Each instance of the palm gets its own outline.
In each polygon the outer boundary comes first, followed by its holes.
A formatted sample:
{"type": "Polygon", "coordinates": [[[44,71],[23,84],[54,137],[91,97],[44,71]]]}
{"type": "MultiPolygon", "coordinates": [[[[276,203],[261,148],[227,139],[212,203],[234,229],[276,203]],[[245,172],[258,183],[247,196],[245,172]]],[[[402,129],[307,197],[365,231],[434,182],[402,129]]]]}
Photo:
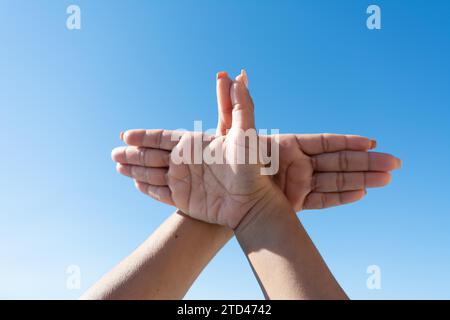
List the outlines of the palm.
{"type": "MultiPolygon", "coordinates": [[[[204,161],[200,164],[193,164],[193,159],[184,158],[182,163],[170,161],[167,176],[167,182],[173,204],[181,210],[194,218],[205,221],[235,228],[248,211],[270,191],[275,186],[268,177],[260,174],[260,166],[256,164],[230,164],[225,162],[209,164],[204,161]]],[[[235,135],[231,134],[224,137],[217,137],[204,144],[202,151],[223,150],[224,155],[229,148],[235,149],[238,145],[235,135]]],[[[195,134],[186,133],[174,148],[172,153],[177,153],[181,150],[189,149],[195,134]]]]}

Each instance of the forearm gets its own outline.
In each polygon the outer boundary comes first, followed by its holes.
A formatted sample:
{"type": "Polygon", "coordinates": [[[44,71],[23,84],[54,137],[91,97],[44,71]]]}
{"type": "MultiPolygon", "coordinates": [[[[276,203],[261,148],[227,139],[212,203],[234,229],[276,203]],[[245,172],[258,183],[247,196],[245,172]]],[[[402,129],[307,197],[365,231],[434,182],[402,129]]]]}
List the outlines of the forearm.
{"type": "Polygon", "coordinates": [[[203,269],[214,256],[233,235],[232,231],[225,227],[209,224],[190,218],[179,213],[174,213],[136,250],[86,292],[81,298],[86,299],[179,299],[183,298],[187,291],[203,269]]]}
{"type": "Polygon", "coordinates": [[[262,208],[253,208],[261,211],[256,214],[251,212],[235,233],[242,248],[246,254],[255,274],[266,297],[270,299],[347,299],[346,295],[334,278],[298,219],[295,213],[286,202],[271,202],[262,208]]]}

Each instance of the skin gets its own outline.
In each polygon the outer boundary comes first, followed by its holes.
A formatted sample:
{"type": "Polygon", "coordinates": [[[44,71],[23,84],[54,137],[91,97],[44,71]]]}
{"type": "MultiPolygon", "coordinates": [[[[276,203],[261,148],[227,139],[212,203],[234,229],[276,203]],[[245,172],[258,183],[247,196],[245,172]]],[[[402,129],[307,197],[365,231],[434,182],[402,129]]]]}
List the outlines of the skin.
{"type": "MultiPolygon", "coordinates": [[[[297,226],[296,230],[304,231],[293,212],[302,209],[317,209],[359,200],[364,196],[366,187],[384,186],[391,179],[387,172],[400,166],[399,160],[389,155],[366,152],[374,146],[374,142],[366,138],[355,136],[329,135],[280,135],[280,171],[273,177],[261,176],[258,172],[259,165],[247,168],[237,165],[224,169],[219,166],[205,168],[198,165],[180,166],[169,162],[169,152],[178,146],[167,140],[171,132],[156,130],[133,130],[125,133],[123,139],[130,147],[113,150],[113,159],[119,162],[118,171],[134,178],[138,189],[161,201],[180,207],[194,217],[208,222],[219,223],[226,227],[202,223],[177,213],[171,217],[156,231],[157,237],[153,236],[136,251],[88,292],[84,297],[91,298],[181,298],[206,264],[232,235],[228,227],[236,228],[253,208],[259,208],[260,212],[267,212],[271,206],[261,204],[268,194],[277,196],[273,202],[284,201],[273,210],[277,214],[284,212],[283,219],[277,218],[278,224],[286,224],[280,230],[297,226]],[[185,249],[196,247],[195,255],[200,258],[193,262],[192,255],[182,255],[185,249]],[[178,232],[184,234],[183,241],[166,241],[157,239],[173,239],[178,232]],[[166,267],[177,263],[189,267],[176,271],[166,267]],[[204,246],[204,238],[218,239],[209,246],[204,246]],[[168,257],[177,257],[177,262],[172,262],[168,257]],[[129,268],[134,265],[145,266],[144,268],[129,268]],[[146,282],[134,280],[145,278],[146,282]],[[209,198],[209,203],[200,199],[209,198]],[[246,187],[236,189],[235,185],[246,187]],[[179,277],[173,278],[174,271],[179,277]]],[[[218,136],[210,141],[205,147],[215,143],[226,149],[234,146],[239,132],[233,132],[233,125],[238,128],[254,128],[253,105],[247,90],[248,82],[244,74],[234,83],[226,76],[218,76],[218,97],[219,113],[218,136]],[[233,105],[243,105],[233,110],[233,105]],[[228,135],[222,136],[229,129],[228,135]]],[[[305,256],[300,259],[317,267],[313,270],[328,270],[306,234],[272,233],[265,238],[276,242],[281,237],[288,236],[287,241],[298,239],[307,250],[302,251],[305,256]]],[[[264,256],[252,254],[259,239],[251,237],[252,232],[237,232],[238,238],[252,265],[256,267],[258,279],[264,282],[264,256]]],[[[278,293],[261,285],[267,297],[276,298],[278,293]]],[[[304,273],[299,280],[305,288],[312,274],[304,273]]],[[[289,290],[293,297],[301,298],[316,297],[312,294],[308,295],[289,290]]],[[[329,270],[323,288],[334,283],[329,270]]],[[[338,290],[334,296],[341,298],[345,296],[338,290]]],[[[253,219],[250,221],[270,221],[270,219],[253,219]]],[[[181,143],[188,141],[189,135],[182,138],[181,143]]],[[[244,230],[255,230],[249,227],[244,230]]]]}

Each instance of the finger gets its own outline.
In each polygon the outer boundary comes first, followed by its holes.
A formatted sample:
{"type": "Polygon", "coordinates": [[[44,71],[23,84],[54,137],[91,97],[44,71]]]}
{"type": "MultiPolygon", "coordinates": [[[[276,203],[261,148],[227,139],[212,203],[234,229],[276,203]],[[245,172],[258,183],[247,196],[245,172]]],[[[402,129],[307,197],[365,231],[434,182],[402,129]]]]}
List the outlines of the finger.
{"type": "Polygon", "coordinates": [[[171,192],[169,188],[166,186],[157,186],[142,182],[138,181],[135,181],[135,185],[138,190],[154,199],[159,201],[170,205],[175,206],[171,196],[171,192]]]}
{"type": "Polygon", "coordinates": [[[163,150],[138,147],[130,146],[132,147],[120,147],[113,149],[111,156],[113,161],[124,164],[136,165],[140,166],[149,167],[168,167],[170,159],[170,152],[163,150]]]}
{"type": "Polygon", "coordinates": [[[161,168],[150,168],[138,166],[120,164],[119,162],[116,167],[117,171],[122,174],[126,176],[130,177],[140,182],[142,182],[157,186],[166,186],[168,185],[166,177],[168,170],[161,168]]]}
{"type": "Polygon", "coordinates": [[[183,134],[184,133],[180,131],[164,130],[160,129],[156,130],[150,130],[138,129],[136,130],[129,130],[122,134],[122,138],[125,143],[131,146],[138,146],[152,148],[157,149],[161,149],[170,151],[176,146],[183,134]]]}
{"type": "Polygon", "coordinates": [[[233,82],[228,76],[227,72],[219,72],[217,75],[216,91],[217,95],[218,113],[218,124],[216,134],[219,135],[225,135],[227,130],[231,128],[232,120],[232,104],[230,94],[231,86],[233,82]]]}
{"type": "Polygon", "coordinates": [[[355,172],[360,171],[389,171],[401,168],[401,160],[389,154],[372,152],[344,151],[340,151],[340,152],[320,154],[312,157],[312,164],[315,171],[329,172],[346,171],[351,171],[355,172]]]}
{"type": "Polygon", "coordinates": [[[376,141],[365,137],[354,135],[325,134],[324,134],[297,134],[296,137],[299,144],[302,150],[309,155],[317,155],[317,154],[349,150],[358,151],[366,151],[375,148],[377,144],[376,141]]]}
{"type": "Polygon", "coordinates": [[[248,81],[246,76],[245,71],[241,71],[241,75],[236,78],[238,79],[232,83],[231,90],[232,114],[232,127],[239,129],[246,130],[251,128],[255,128],[254,113],[254,108],[253,103],[246,85],[248,81]]]}
{"type": "Polygon", "coordinates": [[[303,207],[303,209],[320,209],[332,207],[350,203],[355,202],[363,198],[366,194],[365,190],[356,190],[358,191],[335,192],[327,193],[317,192],[313,192],[308,195],[305,200],[303,207]]]}
{"type": "Polygon", "coordinates": [[[391,180],[391,175],[386,172],[331,172],[329,173],[316,173],[313,178],[313,191],[318,192],[336,192],[360,190],[362,189],[380,187],[387,185],[391,180]]]}

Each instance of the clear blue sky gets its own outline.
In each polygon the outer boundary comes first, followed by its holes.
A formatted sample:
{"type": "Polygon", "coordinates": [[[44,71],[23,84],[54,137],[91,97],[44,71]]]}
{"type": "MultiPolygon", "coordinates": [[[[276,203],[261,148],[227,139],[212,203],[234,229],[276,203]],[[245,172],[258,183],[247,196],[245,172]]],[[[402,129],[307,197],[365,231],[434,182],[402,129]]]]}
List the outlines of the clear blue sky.
{"type": "MultiPolygon", "coordinates": [[[[144,1],[23,1],[3,0],[0,4],[0,151],[0,298],[76,298],[96,280],[140,244],[174,210],[138,193],[130,181],[118,175],[110,158],[111,149],[120,144],[119,131],[132,128],[193,128],[193,120],[202,120],[206,129],[216,126],[215,73],[224,69],[235,75],[243,66],[247,69],[256,106],[257,124],[259,128],[278,128],[282,132],[314,133],[319,132],[352,133],[377,138],[380,150],[403,158],[404,168],[394,174],[393,184],[383,189],[369,191],[368,197],[359,203],[338,208],[298,214],[339,282],[352,298],[450,298],[450,201],[448,196],[450,177],[450,1],[144,1]],[[366,27],[366,7],[374,2],[382,9],[382,30],[370,32],[366,27]],[[66,7],[73,2],[81,7],[82,29],[77,32],[66,29],[66,7]],[[82,290],[66,290],[66,267],[73,264],[81,266],[82,290]],[[382,290],[368,290],[366,268],[373,264],[379,265],[382,273],[382,290]]],[[[187,298],[263,298],[237,242],[231,241],[205,270],[188,294],[187,298]]]]}

